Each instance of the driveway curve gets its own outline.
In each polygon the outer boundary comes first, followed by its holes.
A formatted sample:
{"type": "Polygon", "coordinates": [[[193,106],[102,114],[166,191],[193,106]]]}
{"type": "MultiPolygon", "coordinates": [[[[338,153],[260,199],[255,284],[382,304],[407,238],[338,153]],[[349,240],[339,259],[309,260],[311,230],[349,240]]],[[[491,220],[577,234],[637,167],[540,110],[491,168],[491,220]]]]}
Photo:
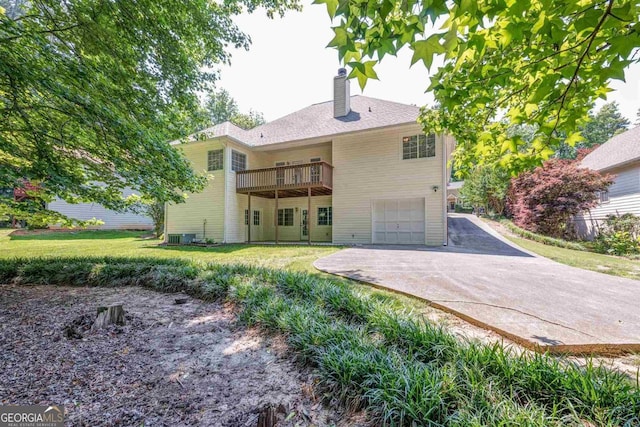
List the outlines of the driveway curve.
{"type": "Polygon", "coordinates": [[[493,330],[529,348],[568,353],[616,353],[640,350],[640,281],[616,277],[563,265],[524,250],[506,239],[475,216],[455,214],[449,217],[450,244],[446,247],[370,246],[348,248],[316,261],[314,265],[319,270],[361,281],[423,299],[474,324],[493,330]]]}

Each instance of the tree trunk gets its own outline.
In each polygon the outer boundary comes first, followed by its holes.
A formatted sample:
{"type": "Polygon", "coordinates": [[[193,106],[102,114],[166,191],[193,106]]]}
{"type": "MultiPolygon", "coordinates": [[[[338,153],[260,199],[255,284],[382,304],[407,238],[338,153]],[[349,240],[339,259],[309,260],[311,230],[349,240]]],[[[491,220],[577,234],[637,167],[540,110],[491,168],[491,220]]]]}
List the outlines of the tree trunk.
{"type": "Polygon", "coordinates": [[[97,316],[92,327],[92,330],[104,328],[111,324],[120,325],[124,325],[125,321],[124,312],[122,304],[116,304],[109,306],[102,306],[97,308],[97,316]]]}

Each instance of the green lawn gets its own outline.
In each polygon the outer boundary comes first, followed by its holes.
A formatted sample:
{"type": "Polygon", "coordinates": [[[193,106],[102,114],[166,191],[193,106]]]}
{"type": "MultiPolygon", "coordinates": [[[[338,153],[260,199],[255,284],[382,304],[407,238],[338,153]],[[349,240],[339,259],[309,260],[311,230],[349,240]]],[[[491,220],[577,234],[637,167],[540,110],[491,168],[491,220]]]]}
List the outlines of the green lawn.
{"type": "Polygon", "coordinates": [[[640,261],[590,252],[573,250],[547,245],[529,240],[506,235],[507,238],[522,247],[537,254],[567,265],[617,276],[625,277],[635,279],[640,279],[640,261]]]}
{"type": "Polygon", "coordinates": [[[143,232],[117,231],[46,232],[41,234],[23,235],[10,235],[14,230],[1,229],[0,234],[0,258],[25,257],[63,257],[96,256],[172,258],[177,258],[226,263],[244,263],[259,266],[309,272],[316,271],[311,264],[318,258],[338,251],[340,247],[314,246],[309,247],[304,245],[294,246],[227,245],[207,248],[180,246],[159,246],[160,241],[156,239],[142,238],[143,232]]]}

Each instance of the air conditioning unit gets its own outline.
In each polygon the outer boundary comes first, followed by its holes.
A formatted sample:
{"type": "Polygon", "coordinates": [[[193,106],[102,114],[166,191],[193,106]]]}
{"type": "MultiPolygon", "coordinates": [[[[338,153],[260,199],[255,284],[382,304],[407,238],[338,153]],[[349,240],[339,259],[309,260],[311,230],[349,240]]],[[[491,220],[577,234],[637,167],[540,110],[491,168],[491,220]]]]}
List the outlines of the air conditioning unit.
{"type": "Polygon", "coordinates": [[[196,240],[196,234],[169,234],[168,237],[168,244],[188,244],[193,243],[194,240],[196,240]]]}

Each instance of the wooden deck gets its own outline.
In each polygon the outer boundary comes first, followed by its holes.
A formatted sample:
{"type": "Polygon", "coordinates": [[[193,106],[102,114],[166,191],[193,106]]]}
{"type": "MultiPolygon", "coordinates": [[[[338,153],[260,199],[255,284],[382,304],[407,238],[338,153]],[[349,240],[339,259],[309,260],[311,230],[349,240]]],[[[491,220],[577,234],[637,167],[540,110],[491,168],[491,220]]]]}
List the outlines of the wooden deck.
{"type": "Polygon", "coordinates": [[[275,198],[277,193],[277,198],[300,197],[313,196],[332,195],[332,166],[324,161],[305,164],[282,166],[241,171],[236,172],[236,192],[266,198],[275,198]]]}

